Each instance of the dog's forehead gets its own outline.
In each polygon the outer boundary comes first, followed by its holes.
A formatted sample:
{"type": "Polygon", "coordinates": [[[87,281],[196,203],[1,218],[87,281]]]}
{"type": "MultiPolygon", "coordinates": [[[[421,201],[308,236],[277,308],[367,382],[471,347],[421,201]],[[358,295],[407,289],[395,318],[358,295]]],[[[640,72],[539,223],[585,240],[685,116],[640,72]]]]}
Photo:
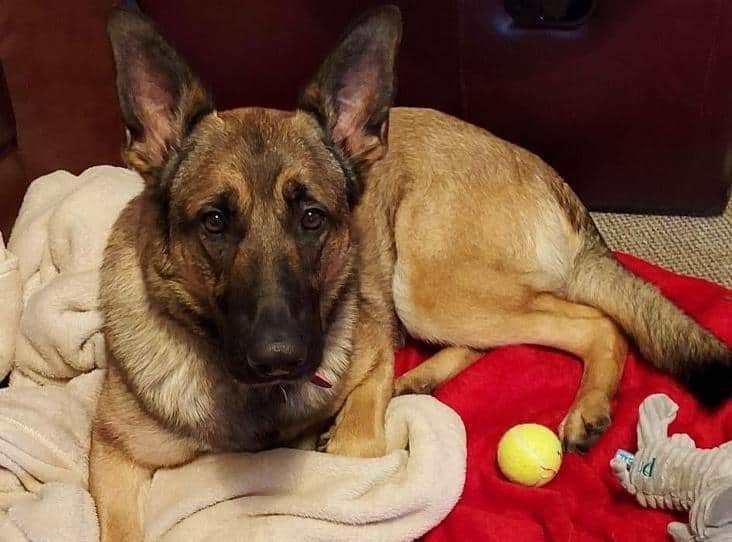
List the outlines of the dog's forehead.
{"type": "Polygon", "coordinates": [[[221,132],[226,138],[228,148],[220,149],[226,152],[232,151],[239,153],[241,158],[249,158],[249,161],[240,165],[245,166],[254,162],[253,158],[278,158],[284,162],[289,158],[301,160],[308,157],[312,153],[313,147],[319,136],[316,123],[308,121],[310,117],[301,113],[260,108],[244,108],[222,112],[216,114],[221,123],[222,128],[221,132]]]}
{"type": "Polygon", "coordinates": [[[295,180],[308,186],[317,198],[336,204],[342,195],[338,193],[340,167],[323,143],[317,123],[306,113],[254,108],[247,108],[216,113],[205,119],[195,133],[195,141],[179,174],[180,182],[189,186],[195,183],[196,191],[184,190],[178,192],[187,194],[184,206],[190,213],[218,194],[226,193],[235,198],[237,206],[248,207],[257,199],[279,200],[270,196],[284,190],[287,183],[295,180]]]}

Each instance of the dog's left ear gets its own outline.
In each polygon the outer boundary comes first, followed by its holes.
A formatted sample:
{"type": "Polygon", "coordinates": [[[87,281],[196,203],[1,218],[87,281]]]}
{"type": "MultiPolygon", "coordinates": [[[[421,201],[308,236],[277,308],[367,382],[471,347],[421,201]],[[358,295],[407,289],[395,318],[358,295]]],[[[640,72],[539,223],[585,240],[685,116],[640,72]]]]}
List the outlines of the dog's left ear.
{"type": "Polygon", "coordinates": [[[382,157],[386,150],[389,113],[395,93],[395,59],[401,36],[401,17],[399,9],[394,6],[386,6],[367,13],[357,20],[344,35],[332,53],[327,57],[313,81],[305,88],[300,103],[300,108],[315,114],[331,142],[341,147],[352,163],[361,173],[372,163],[382,157]]]}

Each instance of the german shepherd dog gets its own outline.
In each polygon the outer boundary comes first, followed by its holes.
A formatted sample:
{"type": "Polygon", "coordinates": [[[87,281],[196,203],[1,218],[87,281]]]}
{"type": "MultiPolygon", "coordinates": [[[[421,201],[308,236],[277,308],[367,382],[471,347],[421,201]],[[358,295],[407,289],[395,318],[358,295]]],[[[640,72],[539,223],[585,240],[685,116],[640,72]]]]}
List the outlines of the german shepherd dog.
{"type": "Polygon", "coordinates": [[[104,540],[141,540],[140,491],[156,468],[176,466],[210,451],[255,451],[310,440],[330,427],[323,448],[333,453],[370,457],[384,453],[384,411],[393,393],[427,392],[476,360],[487,348],[526,342],[565,350],[583,359],[585,368],[576,399],[558,430],[567,450],[585,450],[609,427],[612,401],[627,353],[626,333],[652,365],[676,375],[707,402],[721,401],[732,392],[732,356],[727,346],[614,260],[582,204],[558,174],[537,157],[474,126],[430,109],[391,108],[395,86],[395,60],[401,32],[400,13],[386,6],[357,19],[304,90],[294,113],[254,107],[218,112],[203,86],[176,52],[141,14],[117,10],[107,26],[115,58],[120,105],[127,136],[123,157],[145,179],[145,190],[124,209],[110,235],[102,269],[101,294],[109,366],[93,426],[89,477],[104,540]],[[426,362],[393,383],[393,352],[405,330],[413,336],[446,347],[426,362]]]}

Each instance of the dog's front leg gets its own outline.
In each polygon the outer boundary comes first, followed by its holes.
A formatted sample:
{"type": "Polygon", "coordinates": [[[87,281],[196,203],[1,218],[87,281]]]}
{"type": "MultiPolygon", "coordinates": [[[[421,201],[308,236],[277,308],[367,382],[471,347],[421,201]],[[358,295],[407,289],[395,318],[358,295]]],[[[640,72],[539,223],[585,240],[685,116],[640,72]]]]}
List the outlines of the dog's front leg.
{"type": "Polygon", "coordinates": [[[89,471],[89,488],[96,505],[101,537],[101,542],[139,542],[143,541],[142,518],[142,508],[143,488],[150,482],[152,471],[129,458],[119,447],[114,445],[99,427],[95,425],[92,434],[89,471]]]}
{"type": "MultiPolygon", "coordinates": [[[[393,364],[384,361],[378,364],[364,381],[350,393],[337,417],[326,448],[327,452],[334,454],[361,457],[376,457],[384,455],[386,449],[384,430],[386,408],[393,392],[393,364]]],[[[394,356],[390,351],[389,355],[394,356]]]]}
{"type": "Polygon", "coordinates": [[[384,325],[369,319],[358,325],[352,358],[352,368],[364,375],[347,397],[330,432],[330,439],[325,449],[330,453],[361,457],[377,457],[385,454],[385,439],[384,430],[386,409],[393,392],[394,355],[392,341],[388,332],[384,332],[384,325]]]}

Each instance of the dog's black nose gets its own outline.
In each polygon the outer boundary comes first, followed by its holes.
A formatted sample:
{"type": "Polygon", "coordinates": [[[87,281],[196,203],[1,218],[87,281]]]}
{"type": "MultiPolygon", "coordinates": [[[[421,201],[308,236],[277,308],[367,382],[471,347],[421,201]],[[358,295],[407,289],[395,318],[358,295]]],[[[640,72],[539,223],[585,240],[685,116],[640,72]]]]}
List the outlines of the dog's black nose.
{"type": "Polygon", "coordinates": [[[271,378],[292,376],[306,362],[308,351],[307,346],[304,340],[296,334],[288,334],[280,332],[257,337],[251,344],[247,356],[247,360],[250,367],[258,376],[271,378]]]}
{"type": "Polygon", "coordinates": [[[249,384],[266,383],[279,379],[292,380],[305,377],[309,371],[308,366],[319,353],[319,342],[313,341],[313,337],[317,338],[319,330],[313,329],[312,322],[304,315],[297,314],[288,304],[288,299],[283,296],[270,296],[258,298],[253,316],[243,312],[229,315],[229,322],[233,324],[226,336],[227,340],[228,360],[229,370],[236,379],[249,384]]]}

